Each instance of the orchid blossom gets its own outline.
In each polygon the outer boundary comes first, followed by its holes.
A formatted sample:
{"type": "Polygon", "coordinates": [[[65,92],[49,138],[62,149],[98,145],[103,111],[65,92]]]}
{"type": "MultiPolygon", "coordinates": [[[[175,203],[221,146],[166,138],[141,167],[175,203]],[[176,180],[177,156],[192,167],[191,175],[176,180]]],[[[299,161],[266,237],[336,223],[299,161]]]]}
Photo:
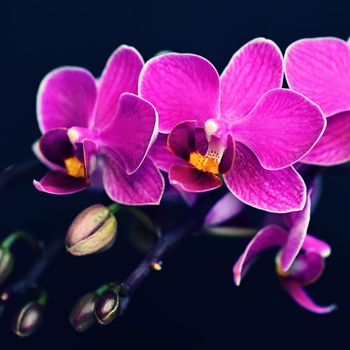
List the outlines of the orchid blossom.
{"type": "Polygon", "coordinates": [[[110,198],[120,203],[138,205],[159,203],[164,189],[164,180],[151,158],[147,157],[147,152],[156,137],[158,128],[157,113],[152,105],[136,95],[139,75],[143,65],[142,57],[133,47],[121,46],[113,53],[106,66],[100,79],[96,81],[88,71],[82,68],[68,67],[59,68],[48,74],[40,85],[37,102],[38,122],[43,135],[35,147],[38,157],[52,169],[39,181],[34,181],[35,187],[41,191],[54,194],[68,194],[80,191],[91,185],[97,185],[102,180],[105,189],[110,198]]]}
{"type": "Polygon", "coordinates": [[[290,88],[303,94],[308,97],[320,106],[327,118],[327,127],[323,136],[309,154],[301,160],[302,162],[316,165],[329,166],[343,163],[350,160],[350,48],[349,43],[337,38],[325,37],[326,38],[303,39],[295,42],[288,47],[285,57],[286,76],[288,84],[290,88]]]}
{"type": "Polygon", "coordinates": [[[159,128],[160,134],[150,153],[160,168],[169,173],[170,183],[184,191],[199,192],[211,190],[222,186],[221,175],[230,191],[245,204],[267,211],[281,213],[300,210],[304,207],[306,198],[306,188],[302,178],[292,166],[306,155],[319,139],[325,129],[325,119],[319,107],[301,94],[282,88],[283,72],[282,56],[278,48],[272,41],[264,39],[255,39],[244,46],[235,54],[220,77],[211,63],[202,57],[191,54],[167,53],[154,58],[145,64],[140,76],[139,94],[154,105],[159,115],[159,128]]]}

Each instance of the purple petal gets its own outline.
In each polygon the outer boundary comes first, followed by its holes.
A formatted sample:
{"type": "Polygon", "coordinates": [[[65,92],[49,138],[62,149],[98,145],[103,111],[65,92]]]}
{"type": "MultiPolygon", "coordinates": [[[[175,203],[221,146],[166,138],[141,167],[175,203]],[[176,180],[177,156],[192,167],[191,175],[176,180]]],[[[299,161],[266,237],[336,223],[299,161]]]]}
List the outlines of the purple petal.
{"type": "Polygon", "coordinates": [[[78,178],[70,176],[63,172],[59,171],[50,171],[39,181],[34,180],[33,183],[37,190],[48,193],[58,195],[64,195],[79,192],[85,189],[89,186],[84,178],[78,178]]]}
{"type": "Polygon", "coordinates": [[[222,182],[219,177],[209,173],[202,172],[198,170],[191,166],[174,165],[170,170],[169,175],[169,180],[172,185],[176,187],[185,191],[196,192],[203,192],[215,189],[221,186],[222,182]]]}
{"type": "Polygon", "coordinates": [[[350,160],[350,112],[344,112],[335,115],[327,119],[327,126],[325,131],[321,138],[312,150],[301,161],[305,163],[326,166],[341,164],[350,160]]]}
{"type": "Polygon", "coordinates": [[[281,267],[283,271],[287,271],[291,266],[294,260],[302,247],[304,241],[306,236],[310,220],[311,205],[310,194],[309,193],[303,210],[289,214],[289,216],[292,216],[292,224],[289,231],[288,239],[282,250],[281,257],[281,267]]]}
{"type": "Polygon", "coordinates": [[[65,167],[64,163],[64,159],[74,156],[74,150],[72,145],[68,137],[67,132],[68,130],[64,128],[57,128],[51,130],[47,132],[40,138],[39,143],[39,147],[40,151],[44,158],[50,162],[60,166],[61,167],[65,167]]]}
{"type": "Polygon", "coordinates": [[[322,108],[327,117],[343,111],[350,110],[350,50],[346,42],[339,38],[325,38],[303,39],[295,42],[289,46],[286,52],[285,59],[286,77],[290,88],[300,92],[314,101],[322,108]]]}
{"type": "Polygon", "coordinates": [[[151,104],[137,96],[130,93],[123,93],[120,98],[117,112],[111,124],[100,132],[100,142],[104,145],[113,150],[121,159],[128,174],[131,174],[137,170],[146,156],[149,149],[156,137],[157,131],[157,114],[154,108],[151,104]]]}
{"type": "Polygon", "coordinates": [[[303,157],[318,141],[324,130],[326,123],[325,119],[320,109],[313,103],[301,95],[286,89],[272,90],[265,94],[250,113],[233,125],[232,131],[236,141],[239,141],[251,149],[255,154],[264,168],[272,170],[284,168],[293,164],[303,157]]]}
{"type": "Polygon", "coordinates": [[[244,204],[235,197],[230,193],[227,193],[213,206],[211,210],[208,214],[205,219],[205,226],[216,226],[240,214],[244,208],[244,204]]]}
{"type": "Polygon", "coordinates": [[[49,168],[53,170],[64,170],[64,169],[61,165],[57,165],[57,164],[51,162],[45,158],[41,150],[40,149],[40,144],[39,146],[40,140],[39,138],[32,146],[32,150],[36,157],[44,164],[49,168]]]}
{"type": "Polygon", "coordinates": [[[282,246],[285,242],[287,238],[288,233],[283,229],[277,226],[270,225],[260,230],[252,239],[247,246],[244,252],[233,267],[234,281],[237,286],[239,286],[242,279],[257,256],[257,255],[270,248],[282,246]]]}
{"type": "Polygon", "coordinates": [[[90,125],[98,128],[102,128],[111,122],[117,112],[119,98],[123,92],[128,92],[137,94],[139,76],[143,65],[143,60],[141,56],[135,48],[124,45],[118,48],[110,57],[105,67],[98,85],[98,96],[94,115],[94,119],[90,125]]]}
{"type": "Polygon", "coordinates": [[[271,212],[284,213],[302,209],[304,207],[306,198],[306,187],[300,175],[291,167],[279,170],[270,171],[262,168],[254,154],[242,144],[236,141],[236,157],[232,168],[228,173],[224,175],[225,183],[233,194],[244,203],[257,208],[271,212]]]}
{"type": "Polygon", "coordinates": [[[230,62],[221,75],[221,113],[223,118],[227,119],[231,122],[240,118],[250,112],[262,95],[271,89],[278,88],[282,86],[283,73],[282,68],[282,55],[279,49],[275,43],[269,40],[262,38],[257,38],[244,45],[239,51],[234,54],[230,62]]]}
{"type": "Polygon", "coordinates": [[[53,71],[44,78],[39,88],[37,99],[37,113],[40,130],[44,133],[51,129],[63,127],[68,128],[74,126],[87,127],[92,116],[97,94],[95,81],[92,75],[86,70],[79,68],[65,67],[53,71]]]}
{"type": "Polygon", "coordinates": [[[219,115],[219,100],[220,86],[218,73],[210,62],[200,56],[189,54],[179,54],[172,53],[159,56],[152,59],[146,63],[141,73],[139,91],[140,95],[152,103],[159,113],[159,131],[167,133],[182,121],[192,119],[198,121],[198,126],[202,127],[207,119],[215,117],[219,115]]]}
{"type": "Polygon", "coordinates": [[[232,168],[234,160],[235,154],[235,144],[231,135],[229,134],[228,133],[227,138],[226,148],[225,150],[222,158],[219,165],[219,170],[220,174],[224,174],[226,173],[232,168]]]}
{"type": "Polygon", "coordinates": [[[171,167],[176,164],[188,165],[188,163],[184,161],[172,153],[167,146],[167,142],[168,136],[167,134],[158,134],[157,138],[151,147],[148,153],[149,157],[150,156],[160,170],[167,172],[169,172],[171,167]]]}
{"type": "Polygon", "coordinates": [[[314,252],[320,255],[324,258],[328,257],[331,253],[331,247],[325,242],[313,236],[308,234],[305,239],[302,248],[305,251],[310,252],[314,252]]]}
{"type": "Polygon", "coordinates": [[[196,143],[195,130],[197,125],[196,121],[186,121],[177,125],[173,128],[169,134],[167,144],[170,150],[178,157],[184,160],[189,160],[191,153],[197,151],[196,143]]]}
{"type": "Polygon", "coordinates": [[[164,190],[164,180],[160,172],[151,159],[147,157],[137,171],[131,175],[127,175],[122,162],[115,153],[107,149],[102,149],[101,153],[103,160],[103,181],[106,192],[111,199],[119,203],[127,205],[144,205],[159,204],[164,190]]]}
{"type": "Polygon", "coordinates": [[[305,252],[297,257],[293,263],[288,271],[288,277],[304,285],[313,283],[320,277],[324,269],[324,258],[320,255],[314,252],[305,252]]]}
{"type": "Polygon", "coordinates": [[[336,309],[336,305],[333,304],[328,306],[320,306],[315,303],[304,290],[301,284],[297,282],[290,279],[281,279],[282,284],[288,293],[294,301],[305,309],[312,312],[320,314],[330,313],[336,309]]]}

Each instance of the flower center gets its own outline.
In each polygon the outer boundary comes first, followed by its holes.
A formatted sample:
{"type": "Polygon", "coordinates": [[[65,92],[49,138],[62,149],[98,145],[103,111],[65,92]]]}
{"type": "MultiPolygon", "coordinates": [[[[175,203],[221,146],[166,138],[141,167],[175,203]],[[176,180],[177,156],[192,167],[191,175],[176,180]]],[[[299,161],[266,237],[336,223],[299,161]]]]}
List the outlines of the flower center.
{"type": "Polygon", "coordinates": [[[190,153],[190,156],[189,163],[195,167],[197,169],[204,172],[208,172],[214,174],[218,174],[219,172],[219,163],[218,157],[213,154],[208,155],[208,153],[204,156],[197,151],[190,153]]]}
{"type": "Polygon", "coordinates": [[[78,178],[85,178],[85,168],[83,163],[79,161],[79,160],[77,157],[73,156],[65,159],[64,158],[64,162],[67,170],[67,174],[73,177],[78,178]]]}

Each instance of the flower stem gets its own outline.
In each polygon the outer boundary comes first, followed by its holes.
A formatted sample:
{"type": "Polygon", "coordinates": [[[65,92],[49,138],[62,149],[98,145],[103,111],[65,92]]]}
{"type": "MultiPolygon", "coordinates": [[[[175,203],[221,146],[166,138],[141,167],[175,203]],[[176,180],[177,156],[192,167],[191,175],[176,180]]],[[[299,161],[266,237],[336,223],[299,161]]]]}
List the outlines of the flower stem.
{"type": "Polygon", "coordinates": [[[41,254],[42,250],[42,246],[40,242],[32,236],[26,232],[22,231],[15,231],[4,239],[1,244],[1,245],[4,249],[9,250],[15,242],[19,240],[23,240],[27,242],[35,251],[38,255],[41,254]]]}

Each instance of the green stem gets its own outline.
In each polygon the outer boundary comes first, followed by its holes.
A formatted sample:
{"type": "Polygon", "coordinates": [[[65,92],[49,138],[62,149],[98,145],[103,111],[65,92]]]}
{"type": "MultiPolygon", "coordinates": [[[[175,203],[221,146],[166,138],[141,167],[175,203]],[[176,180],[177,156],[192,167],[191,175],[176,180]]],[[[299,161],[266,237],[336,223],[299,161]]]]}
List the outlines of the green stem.
{"type": "Polygon", "coordinates": [[[12,246],[15,242],[19,240],[23,240],[26,241],[39,255],[42,251],[42,247],[39,241],[32,236],[26,232],[22,231],[15,231],[4,239],[1,244],[1,247],[7,250],[10,250],[12,246]]]}
{"type": "Polygon", "coordinates": [[[116,203],[112,203],[112,204],[108,206],[108,210],[113,214],[115,214],[120,208],[121,210],[121,205],[120,205],[116,203]]]}

